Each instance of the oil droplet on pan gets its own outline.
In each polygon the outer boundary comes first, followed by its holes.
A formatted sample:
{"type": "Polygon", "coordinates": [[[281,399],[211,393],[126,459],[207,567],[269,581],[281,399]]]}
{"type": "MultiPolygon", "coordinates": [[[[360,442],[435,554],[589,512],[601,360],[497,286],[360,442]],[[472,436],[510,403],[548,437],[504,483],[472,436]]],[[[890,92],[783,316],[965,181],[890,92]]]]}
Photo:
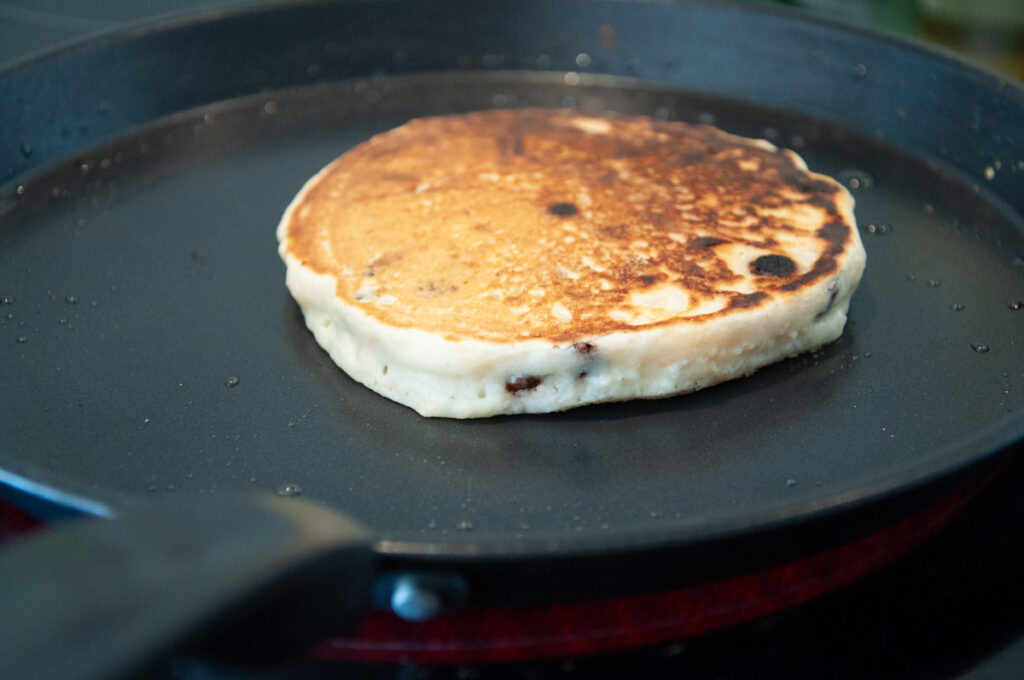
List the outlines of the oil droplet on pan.
{"type": "Polygon", "coordinates": [[[854,190],[861,189],[867,189],[873,187],[873,178],[867,173],[863,171],[855,169],[842,170],[838,175],[838,180],[849,188],[854,190]]]}
{"type": "Polygon", "coordinates": [[[969,346],[977,353],[984,353],[988,352],[990,348],[987,344],[983,343],[973,343],[969,346]]]}
{"type": "Polygon", "coordinates": [[[239,378],[235,376],[231,376],[225,380],[225,385],[230,388],[237,386],[240,382],[239,378]]]}
{"type": "Polygon", "coordinates": [[[301,486],[291,483],[280,485],[276,490],[275,493],[280,496],[287,497],[292,497],[300,495],[302,492],[301,486]]]}

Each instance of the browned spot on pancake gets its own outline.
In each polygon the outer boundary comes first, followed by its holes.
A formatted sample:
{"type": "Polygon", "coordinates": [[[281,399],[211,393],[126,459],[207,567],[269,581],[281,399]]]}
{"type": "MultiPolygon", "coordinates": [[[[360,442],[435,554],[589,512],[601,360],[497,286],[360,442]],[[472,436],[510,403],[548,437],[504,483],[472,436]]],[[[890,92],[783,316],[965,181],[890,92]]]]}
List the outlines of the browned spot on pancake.
{"type": "Polygon", "coordinates": [[[450,337],[514,343],[526,337],[571,344],[585,338],[681,323],[698,324],[793,292],[833,273],[851,245],[847,192],[831,180],[803,170],[792,156],[705,127],[638,117],[584,116],[568,111],[520,109],[418,119],[355,147],[323,172],[297,203],[287,223],[287,249],[311,270],[336,277],[338,298],[390,326],[420,329],[450,337]],[[636,327],[612,312],[630,311],[632,293],[659,296],[658,285],[679,286],[689,305],[730,299],[721,311],[689,317],[673,316],[636,327]],[[750,271],[749,262],[728,260],[733,251],[755,262],[760,256],[784,258],[794,266],[787,275],[776,266],[750,271]],[[374,299],[357,300],[356,293],[370,282],[376,286],[374,299]],[[373,260],[379,252],[403,254],[394,261],[373,260]],[[751,291],[752,297],[738,297],[737,290],[751,291]],[[376,304],[385,295],[394,302],[376,304]]]}
{"type": "MultiPolygon", "coordinates": [[[[686,277],[703,279],[709,274],[699,263],[686,260],[679,260],[677,261],[670,261],[666,263],[673,271],[686,277]]],[[[729,277],[734,278],[731,272],[726,268],[712,275],[713,278],[722,279],[729,277]]]]}
{"type": "Polygon", "coordinates": [[[668,160],[669,166],[673,168],[682,168],[707,161],[707,152],[702,149],[691,149],[684,152],[674,154],[668,160]]]}
{"type": "Polygon", "coordinates": [[[448,295],[456,292],[459,288],[451,283],[444,281],[439,281],[429,280],[418,285],[417,290],[429,296],[436,295],[448,295]]]}
{"type": "Polygon", "coordinates": [[[818,232],[818,236],[830,243],[829,254],[836,255],[842,252],[849,240],[850,227],[842,222],[833,221],[823,226],[818,232]]]}
{"type": "Polygon", "coordinates": [[[623,239],[627,237],[629,229],[626,224],[617,224],[615,225],[601,225],[598,229],[601,235],[614,239],[623,239]]]}
{"type": "Polygon", "coordinates": [[[744,309],[758,306],[763,301],[769,297],[765,292],[757,292],[756,293],[736,295],[730,299],[729,307],[735,309],[744,309]]]}
{"type": "Polygon", "coordinates": [[[383,181],[417,184],[419,183],[419,179],[417,176],[409,174],[395,172],[397,173],[387,173],[382,176],[383,181]]]}
{"type": "Polygon", "coordinates": [[[692,239],[688,242],[691,248],[698,249],[707,249],[726,242],[722,239],[714,237],[705,237],[699,237],[692,239]]]}
{"type": "Polygon", "coordinates": [[[676,218],[659,211],[647,211],[646,218],[649,223],[659,229],[670,229],[676,225],[676,218]]]}
{"type": "Polygon", "coordinates": [[[811,270],[805,274],[779,287],[779,290],[785,292],[795,291],[815,281],[825,275],[835,272],[837,268],[837,263],[834,257],[830,256],[823,256],[817,260],[811,270]]]}
{"type": "Polygon", "coordinates": [[[522,134],[518,131],[512,131],[512,133],[498,138],[498,143],[502,154],[517,156],[522,156],[525,151],[525,142],[522,134]]]}
{"type": "Polygon", "coordinates": [[[506,391],[512,394],[518,394],[524,391],[529,391],[534,389],[540,385],[542,381],[541,377],[533,376],[512,376],[507,379],[505,386],[506,391]]]}

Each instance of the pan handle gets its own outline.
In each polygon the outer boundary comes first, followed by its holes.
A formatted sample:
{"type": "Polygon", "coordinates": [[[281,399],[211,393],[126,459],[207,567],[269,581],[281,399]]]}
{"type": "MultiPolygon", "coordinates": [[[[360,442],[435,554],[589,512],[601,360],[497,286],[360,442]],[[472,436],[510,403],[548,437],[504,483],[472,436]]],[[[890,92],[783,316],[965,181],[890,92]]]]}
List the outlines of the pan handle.
{"type": "Polygon", "coordinates": [[[355,624],[370,610],[374,560],[369,534],[357,524],[327,509],[299,499],[249,495],[173,497],[147,504],[115,519],[79,519],[0,551],[0,677],[70,680],[121,678],[151,671],[170,656],[200,656],[221,662],[267,663],[282,661],[355,624]]]}

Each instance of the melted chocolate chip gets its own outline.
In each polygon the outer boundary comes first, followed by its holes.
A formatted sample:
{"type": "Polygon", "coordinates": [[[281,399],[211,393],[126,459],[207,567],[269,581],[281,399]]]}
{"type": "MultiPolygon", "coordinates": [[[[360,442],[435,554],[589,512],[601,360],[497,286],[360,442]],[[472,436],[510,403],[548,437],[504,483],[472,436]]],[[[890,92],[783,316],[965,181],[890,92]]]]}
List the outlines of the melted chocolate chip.
{"type": "Polygon", "coordinates": [[[819,320],[825,316],[830,311],[834,304],[838,294],[838,284],[834,284],[829,287],[830,296],[825,308],[815,316],[815,320],[819,320]]]}
{"type": "Polygon", "coordinates": [[[589,342],[581,341],[573,343],[572,348],[578,353],[582,355],[589,355],[597,352],[597,345],[589,342]]]}
{"type": "Polygon", "coordinates": [[[784,277],[793,274],[796,268],[794,261],[785,256],[772,254],[761,256],[754,260],[750,265],[751,269],[755,274],[777,276],[784,277]]]}
{"type": "Polygon", "coordinates": [[[643,286],[647,287],[653,285],[657,279],[657,277],[653,275],[643,275],[639,277],[643,285],[643,286]]]}
{"type": "Polygon", "coordinates": [[[506,391],[512,394],[517,394],[523,391],[528,391],[534,389],[542,383],[542,378],[535,376],[512,376],[507,379],[505,386],[506,391]]]}
{"type": "Polygon", "coordinates": [[[568,202],[559,202],[550,205],[547,210],[550,214],[562,217],[567,217],[576,215],[579,211],[575,204],[568,202]]]}

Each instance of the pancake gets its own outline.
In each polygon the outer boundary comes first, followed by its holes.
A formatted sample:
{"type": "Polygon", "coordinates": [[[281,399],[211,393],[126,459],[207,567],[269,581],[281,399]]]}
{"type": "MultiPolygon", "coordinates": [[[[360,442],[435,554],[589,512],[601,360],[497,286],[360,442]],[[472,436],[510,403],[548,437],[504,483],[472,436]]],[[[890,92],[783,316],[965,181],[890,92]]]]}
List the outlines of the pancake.
{"type": "Polygon", "coordinates": [[[375,391],[424,415],[458,418],[559,411],[591,403],[677,395],[750,374],[761,366],[820,347],[842,335],[850,300],[866,264],[849,192],[833,179],[811,172],[796,153],[706,126],[613,115],[590,116],[563,110],[500,110],[416,119],[354,147],[308,181],[285,211],[277,231],[288,286],[316,340],[348,375],[375,391]]]}

